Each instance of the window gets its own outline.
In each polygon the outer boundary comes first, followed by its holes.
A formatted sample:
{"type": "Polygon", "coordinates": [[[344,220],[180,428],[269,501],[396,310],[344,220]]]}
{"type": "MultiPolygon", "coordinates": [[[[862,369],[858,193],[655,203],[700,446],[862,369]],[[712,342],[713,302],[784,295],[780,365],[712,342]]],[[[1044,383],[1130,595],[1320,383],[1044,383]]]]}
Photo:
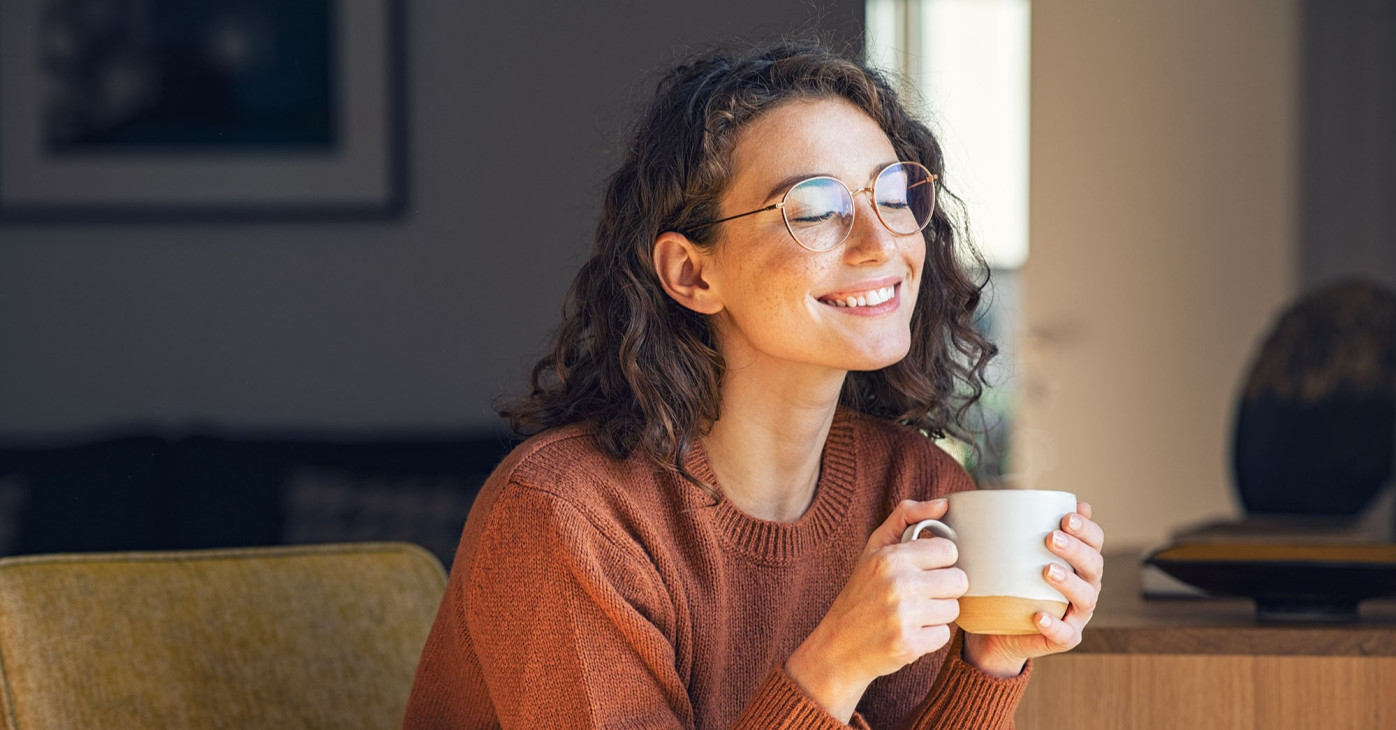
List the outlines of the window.
{"type": "Polygon", "coordinates": [[[1013,377],[1019,316],[1018,269],[1028,256],[1030,0],[867,0],[867,54],[869,62],[886,71],[900,83],[911,108],[923,105],[923,119],[937,134],[946,155],[945,187],[965,202],[970,235],[993,271],[980,324],[982,329],[1001,349],[989,372],[990,385],[973,420],[979,454],[961,444],[947,444],[982,483],[1007,479],[1013,470],[1008,458],[1015,390],[1013,377]]]}

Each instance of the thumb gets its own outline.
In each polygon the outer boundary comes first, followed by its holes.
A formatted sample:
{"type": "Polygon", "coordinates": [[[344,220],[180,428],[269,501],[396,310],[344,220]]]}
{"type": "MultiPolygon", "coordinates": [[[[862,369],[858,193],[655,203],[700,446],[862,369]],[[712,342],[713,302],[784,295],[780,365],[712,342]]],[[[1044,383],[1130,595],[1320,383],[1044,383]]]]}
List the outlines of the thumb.
{"type": "Polygon", "coordinates": [[[945,515],[948,509],[947,499],[936,499],[927,501],[902,500],[885,521],[871,534],[867,547],[870,551],[900,543],[903,534],[908,527],[926,519],[940,519],[945,515]]]}

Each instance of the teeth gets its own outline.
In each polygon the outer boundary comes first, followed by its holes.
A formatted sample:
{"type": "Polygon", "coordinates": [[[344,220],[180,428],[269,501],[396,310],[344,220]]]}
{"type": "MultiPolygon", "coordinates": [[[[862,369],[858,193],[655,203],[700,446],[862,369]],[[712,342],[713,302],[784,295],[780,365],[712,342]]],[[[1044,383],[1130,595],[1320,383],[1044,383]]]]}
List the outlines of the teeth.
{"type": "Polygon", "coordinates": [[[888,286],[843,299],[834,298],[827,301],[832,305],[842,307],[876,306],[892,299],[895,293],[895,286],[888,286]]]}

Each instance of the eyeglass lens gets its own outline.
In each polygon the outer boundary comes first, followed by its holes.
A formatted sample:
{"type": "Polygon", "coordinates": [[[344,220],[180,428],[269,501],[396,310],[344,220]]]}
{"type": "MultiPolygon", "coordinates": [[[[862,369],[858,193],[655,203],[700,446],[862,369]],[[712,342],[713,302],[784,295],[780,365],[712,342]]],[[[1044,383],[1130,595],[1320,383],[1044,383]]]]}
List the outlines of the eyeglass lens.
{"type": "MultiPolygon", "coordinates": [[[[790,232],[800,244],[814,251],[830,250],[842,243],[851,231],[854,220],[854,204],[852,193],[841,181],[832,178],[820,177],[803,181],[792,188],[786,195],[783,211],[790,232]]],[[[922,166],[912,163],[898,163],[889,166],[879,173],[872,190],[878,216],[887,228],[897,234],[905,235],[920,231],[929,223],[934,206],[934,184],[929,172],[922,166]]]]}

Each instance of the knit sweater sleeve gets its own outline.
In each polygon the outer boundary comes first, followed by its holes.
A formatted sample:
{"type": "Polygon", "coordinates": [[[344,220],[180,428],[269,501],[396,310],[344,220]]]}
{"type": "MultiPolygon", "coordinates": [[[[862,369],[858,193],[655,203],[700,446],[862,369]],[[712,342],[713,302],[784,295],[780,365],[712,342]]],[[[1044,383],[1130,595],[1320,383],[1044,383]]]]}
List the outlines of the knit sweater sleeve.
{"type": "MultiPolygon", "coordinates": [[[[583,505],[573,504],[542,489],[511,484],[497,500],[478,542],[466,590],[464,621],[478,656],[491,703],[503,728],[570,727],[693,728],[696,724],[673,642],[675,610],[650,557],[619,528],[583,505]]],[[[804,694],[776,667],[752,698],[732,698],[745,706],[736,728],[847,728],[804,694]]]]}
{"type": "Polygon", "coordinates": [[[957,628],[942,666],[925,700],[904,722],[904,726],[918,730],[947,730],[965,728],[980,730],[1014,730],[1014,712],[1028,684],[1032,669],[1032,660],[1028,661],[1020,674],[1010,678],[999,678],[988,675],[964,660],[962,654],[964,634],[957,628]]]}

